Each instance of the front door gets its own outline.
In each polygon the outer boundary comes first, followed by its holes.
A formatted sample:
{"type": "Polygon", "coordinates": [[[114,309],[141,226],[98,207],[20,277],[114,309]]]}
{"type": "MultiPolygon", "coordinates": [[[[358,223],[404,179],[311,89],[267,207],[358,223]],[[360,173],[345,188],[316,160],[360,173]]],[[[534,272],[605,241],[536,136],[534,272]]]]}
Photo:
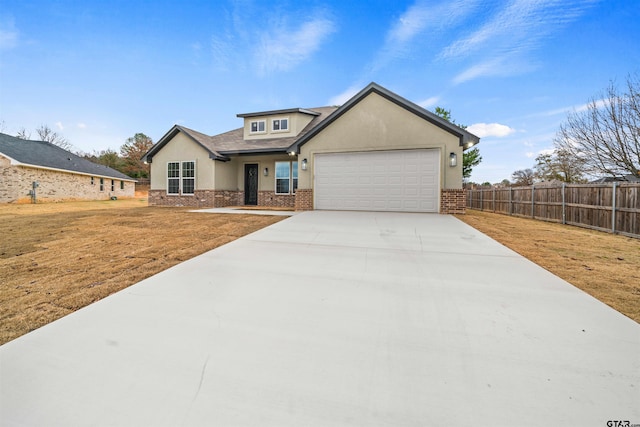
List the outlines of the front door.
{"type": "Polygon", "coordinates": [[[244,203],[246,205],[257,205],[258,199],[258,164],[245,164],[244,183],[244,194],[245,192],[244,203]]]}

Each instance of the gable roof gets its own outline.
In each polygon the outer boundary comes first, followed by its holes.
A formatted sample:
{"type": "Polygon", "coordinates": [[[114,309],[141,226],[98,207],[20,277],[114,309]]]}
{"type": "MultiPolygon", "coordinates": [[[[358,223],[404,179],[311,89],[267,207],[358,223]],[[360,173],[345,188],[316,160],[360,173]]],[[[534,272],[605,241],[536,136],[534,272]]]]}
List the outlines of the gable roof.
{"type": "Polygon", "coordinates": [[[459,138],[459,144],[466,149],[471,147],[479,142],[480,138],[452,123],[377,84],[372,82],[362,90],[333,112],[327,119],[300,138],[290,147],[288,151],[298,153],[300,147],[328,126],[370,94],[375,93],[435,125],[459,138]]]}
{"type": "Polygon", "coordinates": [[[120,180],[134,181],[136,180],[116,170],[106,166],[97,164],[76,155],[55,145],[45,141],[25,140],[5,134],[0,133],[0,154],[8,158],[12,165],[20,166],[24,166],[68,172],[100,177],[113,178],[120,180]]]}
{"type": "MultiPolygon", "coordinates": [[[[154,155],[165,145],[179,133],[182,133],[209,153],[209,157],[214,160],[226,161],[230,160],[228,156],[232,155],[262,153],[286,153],[291,145],[298,139],[314,128],[333,113],[338,107],[321,107],[309,109],[275,110],[282,112],[287,111],[304,112],[314,116],[310,123],[296,136],[290,137],[268,138],[244,140],[244,128],[238,128],[218,135],[210,136],[176,124],[147,152],[143,158],[147,162],[151,163],[154,155]]],[[[274,112],[264,112],[256,115],[262,115],[274,112]]]]}
{"type": "Polygon", "coordinates": [[[314,116],[307,126],[297,135],[292,137],[264,138],[244,140],[244,128],[238,128],[218,135],[210,136],[179,125],[175,125],[142,157],[146,162],[151,163],[154,155],[178,134],[182,133],[209,153],[209,158],[221,161],[228,161],[230,155],[279,153],[299,152],[299,147],[316,135],[371,93],[376,93],[408,111],[422,118],[459,138],[460,145],[466,149],[478,143],[478,137],[427,110],[372,82],[366,87],[340,107],[324,107],[304,109],[299,108],[265,111],[261,112],[237,114],[241,118],[266,116],[279,114],[300,113],[314,116]]]}

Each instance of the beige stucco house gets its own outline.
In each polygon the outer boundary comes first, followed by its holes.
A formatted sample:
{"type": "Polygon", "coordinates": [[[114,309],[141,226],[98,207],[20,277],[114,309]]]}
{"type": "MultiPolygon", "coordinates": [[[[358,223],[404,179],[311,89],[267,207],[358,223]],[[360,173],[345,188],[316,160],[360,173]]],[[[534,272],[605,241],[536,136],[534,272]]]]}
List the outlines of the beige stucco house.
{"type": "Polygon", "coordinates": [[[135,180],[111,168],[94,163],[48,142],[24,140],[8,135],[0,133],[0,203],[45,202],[76,200],[107,200],[113,197],[121,198],[134,197],[135,191],[135,180]]]}
{"type": "Polygon", "coordinates": [[[219,135],[209,136],[176,124],[143,158],[152,165],[149,205],[212,207],[252,205],[290,207],[300,210],[322,209],[459,213],[465,210],[462,170],[462,151],[480,142],[478,137],[372,82],[341,107],[301,108],[237,114],[244,122],[242,127],[219,135]]]}

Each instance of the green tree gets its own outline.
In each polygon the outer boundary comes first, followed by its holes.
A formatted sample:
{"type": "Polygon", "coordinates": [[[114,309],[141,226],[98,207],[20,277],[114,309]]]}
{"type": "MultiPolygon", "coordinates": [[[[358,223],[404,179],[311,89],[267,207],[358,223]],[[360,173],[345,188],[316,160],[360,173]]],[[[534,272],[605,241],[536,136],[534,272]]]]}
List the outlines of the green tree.
{"type": "Polygon", "coordinates": [[[463,152],[463,178],[468,179],[471,175],[473,167],[474,167],[480,164],[482,160],[482,156],[480,154],[478,147],[474,147],[463,152]]]}
{"type": "Polygon", "coordinates": [[[149,178],[149,165],[145,164],[141,159],[149,150],[153,145],[152,139],[143,133],[136,133],[134,136],[127,139],[125,144],[120,149],[120,153],[123,163],[123,172],[129,176],[135,178],[149,178]]]}
{"type": "Polygon", "coordinates": [[[107,166],[114,169],[122,172],[123,166],[123,162],[117,152],[111,149],[107,149],[88,155],[83,156],[93,162],[99,164],[107,166]]]}
{"type": "MultiPolygon", "coordinates": [[[[473,168],[481,163],[482,159],[478,147],[474,147],[463,152],[463,178],[466,179],[470,178],[473,168]]],[[[440,117],[461,128],[461,129],[465,129],[468,127],[465,125],[459,125],[452,119],[450,110],[445,109],[441,107],[436,107],[434,113],[440,117]]]]}

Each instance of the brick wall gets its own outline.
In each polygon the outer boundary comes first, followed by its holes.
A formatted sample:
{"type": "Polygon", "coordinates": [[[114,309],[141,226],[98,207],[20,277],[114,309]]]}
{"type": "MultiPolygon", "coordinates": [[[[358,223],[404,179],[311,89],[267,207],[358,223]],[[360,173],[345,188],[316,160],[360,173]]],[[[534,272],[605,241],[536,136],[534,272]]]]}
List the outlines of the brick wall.
{"type": "Polygon", "coordinates": [[[166,206],[185,207],[206,208],[217,207],[236,206],[240,204],[239,201],[243,193],[237,191],[217,190],[196,190],[193,195],[167,195],[165,190],[149,190],[148,197],[148,202],[149,206],[166,206]]]}
{"type": "Polygon", "coordinates": [[[275,207],[281,207],[294,208],[296,195],[281,195],[277,194],[273,191],[258,191],[258,206],[275,207]]]}
{"type": "Polygon", "coordinates": [[[295,211],[304,211],[313,210],[313,189],[297,189],[296,193],[295,202],[295,211]]]}
{"type": "Polygon", "coordinates": [[[440,213],[445,214],[466,214],[466,190],[462,189],[441,189],[441,202],[440,213]]]}
{"type": "Polygon", "coordinates": [[[133,198],[135,194],[135,182],[124,181],[124,189],[120,189],[121,180],[115,179],[113,192],[111,188],[111,178],[104,178],[102,192],[100,188],[100,177],[94,177],[91,184],[91,176],[19,166],[11,166],[7,160],[0,156],[0,203],[28,203],[32,201],[29,192],[32,188],[32,182],[36,181],[40,184],[36,191],[37,202],[50,202],[70,200],[107,200],[114,196],[120,198],[133,198]]]}

